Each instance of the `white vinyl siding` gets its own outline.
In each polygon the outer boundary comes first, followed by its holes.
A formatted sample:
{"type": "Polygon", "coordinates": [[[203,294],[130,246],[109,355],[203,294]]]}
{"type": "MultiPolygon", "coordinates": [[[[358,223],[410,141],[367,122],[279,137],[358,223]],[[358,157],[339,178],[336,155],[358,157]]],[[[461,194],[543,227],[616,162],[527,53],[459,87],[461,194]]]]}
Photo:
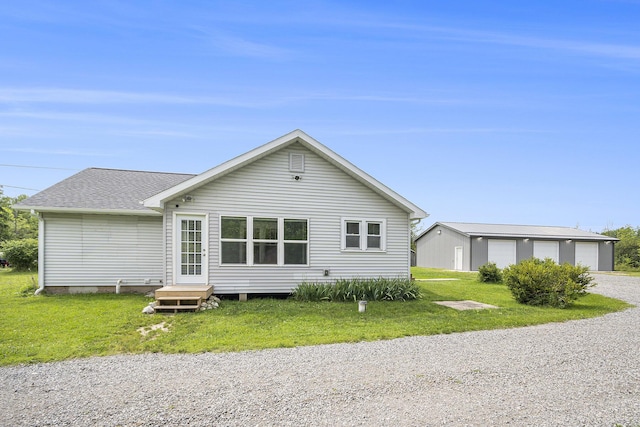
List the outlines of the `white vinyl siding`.
{"type": "Polygon", "coordinates": [[[581,264],[583,266],[589,267],[590,270],[598,270],[598,243],[594,242],[575,242],[575,265],[581,264]]]}
{"type": "Polygon", "coordinates": [[[490,239],[488,242],[488,261],[496,264],[498,268],[503,268],[516,263],[516,240],[504,240],[490,239]]]}
{"type": "Polygon", "coordinates": [[[43,214],[44,222],[44,235],[39,237],[44,240],[43,269],[45,286],[94,287],[110,286],[115,287],[117,281],[122,280],[122,286],[160,286],[164,273],[164,265],[162,233],[163,222],[161,217],[122,216],[118,215],[97,215],[43,214]],[[150,283],[144,283],[148,279],[150,283]]]}
{"type": "Polygon", "coordinates": [[[533,241],[533,256],[542,260],[546,258],[550,258],[557,263],[559,262],[559,241],[533,241]]]}
{"type": "MultiPolygon", "coordinates": [[[[303,281],[328,281],[340,278],[361,277],[410,277],[409,249],[410,245],[409,213],[401,209],[311,151],[298,144],[293,144],[199,188],[191,192],[194,198],[188,209],[210,212],[209,276],[216,293],[264,292],[288,292],[303,281]],[[225,216],[263,218],[308,218],[308,265],[220,265],[220,219],[225,216]],[[343,219],[384,219],[386,231],[384,238],[385,251],[342,251],[343,219]],[[289,170],[289,151],[304,154],[305,172],[303,179],[295,180],[289,170]],[[324,270],[329,270],[329,276],[324,276],[324,270]]],[[[174,211],[177,201],[166,203],[168,211],[174,211]]],[[[171,242],[171,230],[167,230],[167,239],[171,242]]]]}

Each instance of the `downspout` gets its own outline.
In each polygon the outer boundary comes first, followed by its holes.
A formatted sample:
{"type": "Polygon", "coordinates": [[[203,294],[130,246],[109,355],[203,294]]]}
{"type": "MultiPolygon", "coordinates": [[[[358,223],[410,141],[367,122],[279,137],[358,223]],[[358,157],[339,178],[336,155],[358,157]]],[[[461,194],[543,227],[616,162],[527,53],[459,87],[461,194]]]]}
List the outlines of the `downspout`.
{"type": "Polygon", "coordinates": [[[122,279],[118,279],[116,283],[115,292],[116,294],[120,294],[120,290],[121,284],[125,281],[122,279]]]}
{"type": "Polygon", "coordinates": [[[45,250],[44,246],[45,236],[45,226],[44,219],[41,214],[38,214],[38,278],[38,287],[34,293],[34,295],[39,295],[43,291],[45,287],[45,271],[44,254],[45,250]]]}

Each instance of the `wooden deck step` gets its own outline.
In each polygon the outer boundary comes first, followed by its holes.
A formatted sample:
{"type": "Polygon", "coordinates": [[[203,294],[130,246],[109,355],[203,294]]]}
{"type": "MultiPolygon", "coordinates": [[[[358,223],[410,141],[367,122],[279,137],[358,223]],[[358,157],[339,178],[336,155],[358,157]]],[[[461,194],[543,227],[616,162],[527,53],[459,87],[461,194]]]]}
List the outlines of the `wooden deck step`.
{"type": "Polygon", "coordinates": [[[155,298],[164,297],[173,297],[178,296],[182,297],[193,296],[200,297],[204,300],[208,299],[213,293],[213,286],[209,285],[184,285],[180,286],[165,286],[156,290],[155,291],[155,298]]]}
{"type": "Polygon", "coordinates": [[[175,296],[156,297],[156,306],[153,308],[157,311],[173,311],[175,314],[179,311],[196,311],[200,308],[202,300],[201,296],[175,296]]]}

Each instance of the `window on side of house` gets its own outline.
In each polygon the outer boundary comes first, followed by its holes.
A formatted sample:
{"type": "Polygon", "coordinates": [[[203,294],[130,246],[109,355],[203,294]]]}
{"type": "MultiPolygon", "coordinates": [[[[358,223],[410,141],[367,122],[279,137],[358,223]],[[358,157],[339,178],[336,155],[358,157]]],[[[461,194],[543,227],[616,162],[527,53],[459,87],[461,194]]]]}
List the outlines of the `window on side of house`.
{"type": "Polygon", "coordinates": [[[247,264],[247,219],[243,217],[221,217],[221,253],[220,255],[222,264],[247,264]]]}
{"type": "Polygon", "coordinates": [[[284,265],[304,265],[308,264],[308,221],[305,219],[283,219],[284,237],[283,245],[284,249],[284,265]]]}
{"type": "Polygon", "coordinates": [[[278,265],[278,220],[275,218],[253,218],[253,264],[265,264],[278,265]]]}
{"type": "Polygon", "coordinates": [[[343,232],[342,249],[349,251],[385,251],[385,240],[386,224],[385,220],[377,219],[343,219],[343,232]]]}
{"type": "Polygon", "coordinates": [[[308,265],[308,250],[309,246],[308,219],[300,219],[251,217],[239,217],[221,216],[220,255],[221,264],[226,265],[240,264],[251,265],[308,265]]]}

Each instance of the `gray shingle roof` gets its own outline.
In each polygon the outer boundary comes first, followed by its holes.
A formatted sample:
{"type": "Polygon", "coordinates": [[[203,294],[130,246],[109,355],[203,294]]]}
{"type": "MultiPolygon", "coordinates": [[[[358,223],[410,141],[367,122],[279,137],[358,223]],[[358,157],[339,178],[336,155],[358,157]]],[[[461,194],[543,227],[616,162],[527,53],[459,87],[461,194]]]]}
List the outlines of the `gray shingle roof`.
{"type": "Polygon", "coordinates": [[[454,222],[437,222],[431,229],[437,225],[441,225],[470,236],[497,237],[509,238],[510,237],[552,239],[598,240],[609,241],[614,241],[618,239],[591,232],[568,227],[554,226],[543,226],[500,224],[462,223],[454,222]]]}
{"type": "Polygon", "coordinates": [[[142,205],[143,200],[195,176],[191,174],[166,173],[95,168],[88,168],[24,200],[14,207],[21,209],[31,209],[43,211],[52,210],[98,211],[151,211],[142,205]]]}

